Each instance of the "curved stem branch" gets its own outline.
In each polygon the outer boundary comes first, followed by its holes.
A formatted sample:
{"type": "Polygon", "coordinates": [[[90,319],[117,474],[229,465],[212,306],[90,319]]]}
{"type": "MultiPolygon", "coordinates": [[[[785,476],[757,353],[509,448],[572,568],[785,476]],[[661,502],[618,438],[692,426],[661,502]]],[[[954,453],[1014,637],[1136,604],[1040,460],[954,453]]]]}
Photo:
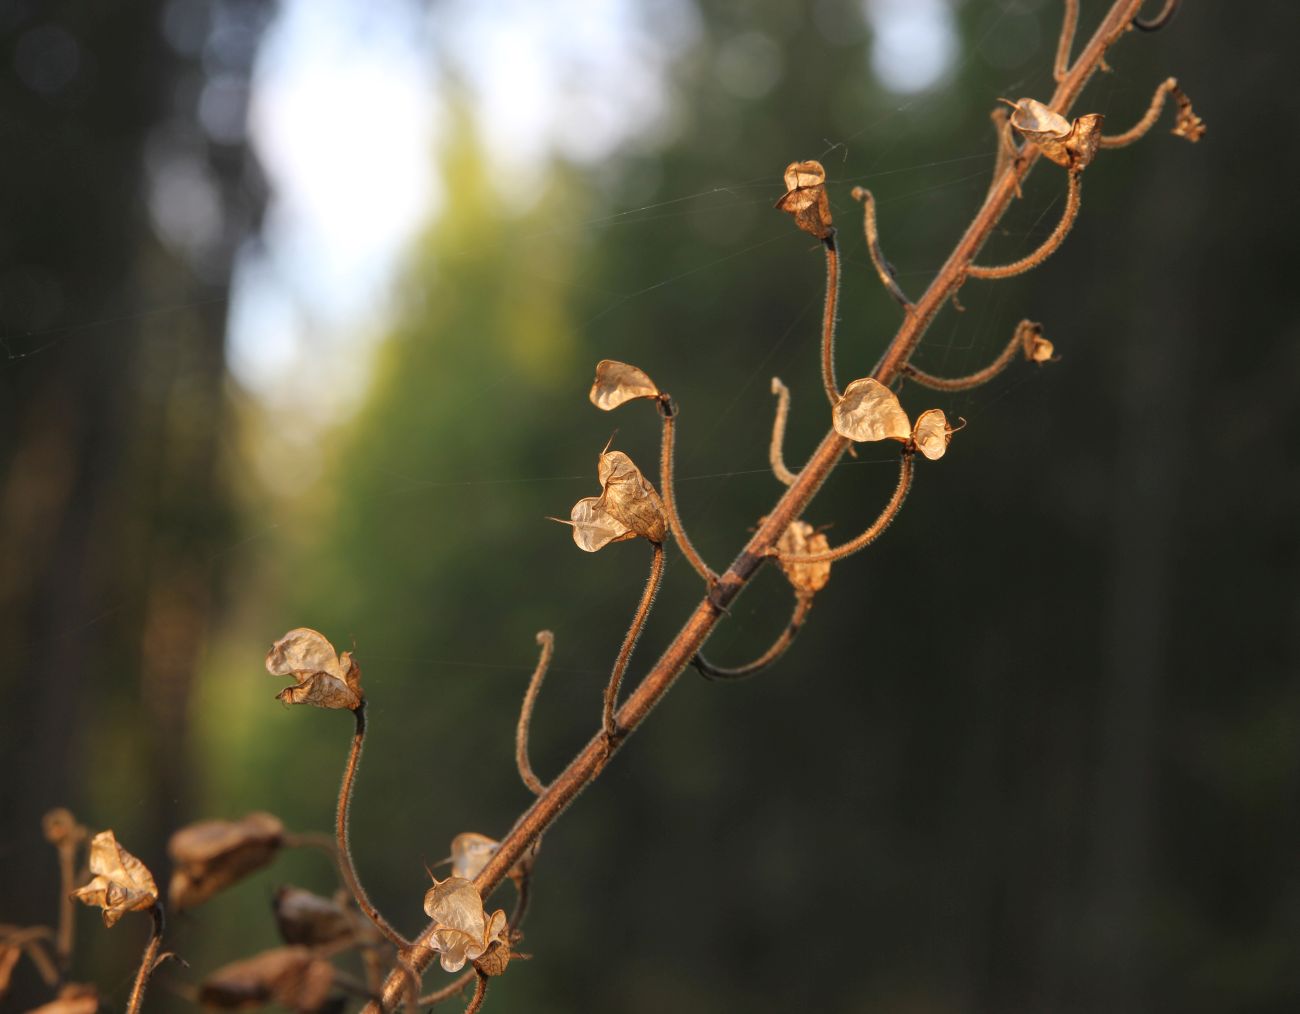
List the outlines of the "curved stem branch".
{"type": "Polygon", "coordinates": [[[366,732],[365,700],[354,711],[355,731],[340,789],[336,811],[335,836],[338,866],[345,884],[359,908],[386,939],[399,948],[409,947],[410,942],[386,920],[370,900],[356,873],[350,850],[349,833],[349,820],[351,797],[366,732]]]}
{"type": "Polygon", "coordinates": [[[812,606],[812,596],[802,595],[797,598],[792,615],[783,631],[767,650],[747,664],[735,667],[723,667],[712,664],[698,652],[691,662],[705,678],[721,680],[738,680],[754,675],[768,667],[780,658],[791,645],[802,626],[812,606]]]}
{"type": "Polygon", "coordinates": [[[893,268],[884,257],[879,240],[874,197],[870,191],[861,187],[855,187],[850,194],[853,198],[862,202],[864,207],[864,230],[868,249],[873,265],[880,280],[888,292],[906,310],[910,310],[913,304],[903,291],[897,282],[893,268]]]}
{"type": "Polygon", "coordinates": [[[840,394],[835,375],[834,348],[839,282],[839,257],[835,232],[833,231],[822,241],[826,256],[827,278],[822,331],[821,362],[824,387],[832,407],[839,401],[840,394]]]}
{"type": "Polygon", "coordinates": [[[461,993],[477,975],[477,971],[471,967],[449,983],[439,989],[418,998],[417,1005],[422,1008],[443,1002],[461,993]]]}
{"type": "Polygon", "coordinates": [[[1054,78],[1058,83],[1063,81],[1069,73],[1070,54],[1077,26],[1079,10],[1078,0],[1065,0],[1063,21],[1054,64],[1054,78]]]}
{"type": "Polygon", "coordinates": [[[910,489],[913,475],[913,454],[906,450],[901,457],[898,483],[888,503],[871,526],[858,536],[840,546],[816,553],[800,554],[782,554],[774,549],[769,554],[779,558],[782,563],[812,563],[838,560],[864,549],[876,540],[892,522],[899,512],[910,489]]]}
{"type": "Polygon", "coordinates": [[[683,554],[696,572],[711,586],[717,579],[717,575],[704,561],[685,532],[677,507],[674,480],[675,431],[677,411],[675,404],[666,396],[662,396],[658,403],[663,423],[661,447],[660,491],[670,528],[683,554]]]}
{"type": "Polygon", "coordinates": [[[536,635],[537,642],[541,647],[541,653],[525,694],[516,731],[516,761],[521,778],[526,786],[537,795],[543,794],[544,787],[532,769],[528,755],[528,738],[532,714],[539,691],[554,652],[554,635],[550,630],[543,630],[536,635]]]}
{"type": "Polygon", "coordinates": [[[152,932],[143,954],[140,966],[129,997],[126,1014],[139,1014],[148,982],[157,963],[158,955],[165,928],[165,916],[161,903],[156,903],[149,911],[152,918],[152,932]]]}
{"type": "Polygon", "coordinates": [[[1171,22],[1179,7],[1179,0],[1166,0],[1161,10],[1153,19],[1143,19],[1140,15],[1135,15],[1131,22],[1134,27],[1145,32],[1154,32],[1161,29],[1171,22]]]}
{"type": "Polygon", "coordinates": [[[664,569],[664,552],[662,544],[652,543],[653,555],[650,574],[633,619],[626,634],[613,668],[610,679],[605,690],[602,723],[606,737],[611,740],[618,738],[619,729],[615,716],[618,692],[632,654],[649,614],[661,583],[664,569]]]}
{"type": "Polygon", "coordinates": [[[469,1003],[465,1009],[464,1014],[476,1014],[482,1007],[486,994],[488,982],[488,977],[480,972],[477,975],[477,979],[474,993],[469,1003]]]}
{"type": "Polygon", "coordinates": [[[1158,120],[1165,103],[1166,96],[1172,95],[1178,107],[1175,125],[1171,133],[1192,142],[1199,140],[1205,130],[1203,121],[1194,111],[1190,100],[1179,86],[1176,78],[1169,77],[1157,87],[1147,110],[1135,125],[1127,131],[1114,135],[1101,135],[1100,147],[1108,149],[1122,148],[1135,142],[1144,136],[1158,120]]]}
{"type": "Polygon", "coordinates": [[[903,375],[924,387],[947,392],[965,391],[982,385],[1000,374],[1016,357],[1018,350],[1026,360],[1034,359],[1034,351],[1041,339],[1041,325],[1027,320],[1022,320],[1007,345],[991,363],[982,369],[963,377],[945,378],[926,373],[911,363],[906,364],[902,371],[903,375]]]}
{"type": "Polygon", "coordinates": [[[1061,245],[1076,219],[1080,206],[1080,171],[1071,171],[1067,173],[1068,181],[1066,205],[1061,218],[1056,227],[1039,248],[1031,254],[1007,265],[996,267],[970,265],[966,272],[969,278],[998,279],[1011,277],[1024,273],[1039,265],[1061,245]]]}
{"type": "Polygon", "coordinates": [[[788,416],[790,400],[790,391],[778,377],[772,377],[771,391],[777,398],[777,405],[769,449],[769,460],[773,473],[779,481],[788,486],[794,483],[797,476],[786,467],[783,455],[783,445],[788,416]]]}

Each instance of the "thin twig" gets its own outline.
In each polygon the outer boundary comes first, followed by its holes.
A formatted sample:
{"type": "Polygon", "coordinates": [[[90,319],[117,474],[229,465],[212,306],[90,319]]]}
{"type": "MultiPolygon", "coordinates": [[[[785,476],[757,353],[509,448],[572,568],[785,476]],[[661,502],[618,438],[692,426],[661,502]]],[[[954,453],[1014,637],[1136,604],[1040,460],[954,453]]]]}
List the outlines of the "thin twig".
{"type": "Polygon", "coordinates": [[[864,207],[864,230],[868,249],[873,265],[880,280],[892,297],[902,305],[905,310],[910,310],[913,304],[898,284],[893,268],[884,257],[879,240],[874,197],[870,191],[862,187],[855,187],[850,194],[853,198],[862,202],[864,207]]]}
{"type": "Polygon", "coordinates": [[[969,390],[982,385],[997,376],[1015,359],[1018,351],[1025,359],[1029,359],[1035,337],[1041,334],[1041,326],[1028,320],[1022,320],[1007,345],[989,365],[971,374],[955,378],[943,378],[923,371],[909,362],[902,371],[907,378],[927,388],[948,392],[955,392],[969,390]]]}
{"type": "MultiPolygon", "coordinates": [[[[588,784],[598,776],[612,756],[668,692],[717,625],[727,609],[754,576],[791,522],[804,514],[807,507],[851,444],[832,429],[825,435],[795,480],[768,514],[707,596],[703,597],[663,653],[621,705],[615,715],[622,736],[612,741],[601,727],[512,826],[473,883],[485,897],[588,784]]],[[[1035,166],[1042,152],[1031,145],[1003,173],[910,314],[906,315],[874,370],[874,379],[887,386],[898,377],[940,310],[965,279],[966,269],[990,236],[1014,198],[1020,184],[1035,166]]],[[[1125,34],[1141,0],[1115,0],[1050,100],[1050,107],[1065,116],[1100,65],[1108,46],[1125,34]]],[[[407,955],[416,968],[426,968],[437,955],[431,944],[436,923],[429,922],[414,942],[407,955]]],[[[404,978],[394,970],[385,982],[382,999],[367,1007],[367,1014],[392,1009],[400,1001],[404,978]]]]}
{"type": "Polygon", "coordinates": [[[633,651],[652,607],[662,579],[664,568],[664,553],[662,544],[652,543],[653,555],[650,573],[644,590],[615,662],[610,678],[604,693],[602,724],[606,737],[611,741],[617,738],[620,730],[615,717],[618,692],[633,651]]]}
{"type": "Polygon", "coordinates": [[[1147,110],[1135,125],[1125,132],[1114,135],[1101,135],[1100,146],[1107,149],[1115,149],[1127,146],[1142,138],[1157,122],[1164,107],[1166,97],[1172,94],[1179,108],[1178,118],[1173,132],[1192,141],[1197,140],[1204,127],[1192,109],[1190,100],[1179,86],[1176,77],[1169,77],[1157,87],[1147,110]]]}
{"type": "Polygon", "coordinates": [[[746,664],[734,667],[717,666],[705,659],[702,653],[697,653],[691,663],[705,678],[720,680],[740,680],[761,672],[780,658],[791,645],[802,626],[812,606],[812,596],[802,595],[797,597],[792,615],[786,626],[778,637],[766,651],[746,664]]]}
{"type": "Polygon", "coordinates": [[[1161,10],[1153,19],[1143,19],[1140,15],[1135,15],[1131,23],[1136,28],[1145,32],[1155,32],[1165,27],[1171,22],[1179,7],[1179,0],[1166,0],[1161,10]]]}
{"type": "Polygon", "coordinates": [[[522,780],[530,790],[539,795],[544,791],[544,786],[533,771],[528,757],[528,741],[531,719],[537,697],[554,652],[554,634],[547,629],[536,634],[537,643],[541,646],[541,653],[525,694],[516,730],[516,763],[522,780]]]}
{"type": "Polygon", "coordinates": [[[677,410],[671,399],[665,395],[658,400],[660,414],[663,420],[661,447],[660,491],[670,528],[683,554],[696,572],[712,587],[718,576],[704,561],[687,535],[681,521],[676,502],[674,475],[675,430],[677,410]]]}
{"type": "Polygon", "coordinates": [[[1069,58],[1077,26],[1079,10],[1078,0],[1065,0],[1063,19],[1054,65],[1054,79],[1059,83],[1063,81],[1069,72],[1069,58]]]}
{"type": "Polygon", "coordinates": [[[824,387],[832,407],[839,401],[840,393],[836,380],[834,351],[839,281],[839,257],[835,231],[833,231],[822,241],[826,256],[827,278],[822,329],[821,362],[824,387]]]}
{"type": "Polygon", "coordinates": [[[451,982],[437,990],[419,997],[417,1004],[421,1008],[435,1005],[445,1001],[461,993],[476,975],[476,970],[471,967],[451,982]]]}
{"type": "Polygon", "coordinates": [[[139,1014],[148,982],[157,963],[157,959],[165,928],[165,918],[162,903],[156,902],[149,910],[152,920],[152,931],[144,951],[139,969],[130,993],[126,1014],[139,1014]]]}
{"type": "Polygon", "coordinates": [[[900,457],[900,474],[895,490],[882,512],[864,532],[840,546],[823,551],[803,554],[782,554],[774,548],[769,554],[778,557],[782,563],[812,563],[838,560],[864,549],[871,544],[883,533],[898,514],[910,489],[913,475],[913,454],[906,450],[900,457]]]}
{"type": "Polygon", "coordinates": [[[769,448],[769,460],[773,473],[779,481],[788,486],[795,481],[796,475],[789,470],[784,461],[783,446],[790,402],[790,391],[778,377],[772,377],[771,391],[778,398],[769,448]]]}
{"type": "Polygon", "coordinates": [[[469,1003],[465,1009],[464,1014],[476,1014],[481,1008],[485,998],[488,984],[488,976],[480,972],[477,975],[477,980],[474,993],[469,1003]]]}
{"type": "Polygon", "coordinates": [[[354,781],[359,764],[366,731],[365,700],[354,711],[355,731],[340,789],[336,812],[335,833],[336,855],[339,869],[345,884],[359,908],[386,939],[399,948],[409,947],[411,942],[392,926],[371,902],[357,875],[350,851],[349,826],[350,805],[354,781]]]}
{"type": "Polygon", "coordinates": [[[1002,279],[1024,273],[1039,265],[1060,246],[1071,229],[1080,208],[1080,185],[1081,171],[1069,171],[1066,204],[1061,218],[1054,230],[1037,250],[1027,256],[1009,264],[996,267],[969,265],[966,272],[969,277],[983,279],[1002,279]]]}

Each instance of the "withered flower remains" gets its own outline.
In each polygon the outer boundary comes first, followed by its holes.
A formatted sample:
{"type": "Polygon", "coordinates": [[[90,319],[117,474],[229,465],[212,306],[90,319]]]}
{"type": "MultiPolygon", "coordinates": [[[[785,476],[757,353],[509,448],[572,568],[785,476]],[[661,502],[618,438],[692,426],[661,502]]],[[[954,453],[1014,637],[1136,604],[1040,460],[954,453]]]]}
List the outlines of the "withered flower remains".
{"type": "Polygon", "coordinates": [[[120,846],[111,830],[106,830],[92,837],[89,852],[89,868],[94,877],[89,883],[72,894],[86,905],[102,907],[105,926],[112,927],[126,912],[151,910],[156,904],[160,895],[151,874],[141,861],[120,846]]]}
{"type": "Polygon", "coordinates": [[[279,819],[269,813],[254,812],[235,822],[212,820],[195,823],[176,832],[169,841],[168,850],[175,867],[169,887],[169,904],[177,911],[199,905],[248,874],[269,864],[283,844],[284,828],[279,819]]]}
{"type": "Polygon", "coordinates": [[[572,507],[569,524],[573,527],[573,540],[584,551],[595,552],[612,543],[642,536],[657,545],[662,544],[667,535],[667,519],[664,505],[655,489],[625,453],[605,450],[599,458],[598,475],[602,488],[601,496],[582,498],[572,507]]]}
{"type": "Polygon", "coordinates": [[[325,708],[355,710],[362,704],[364,696],[360,683],[360,669],[350,652],[336,653],[331,643],[320,633],[309,628],[294,628],[274,643],[266,658],[266,668],[272,675],[293,676],[298,685],[286,688],[276,698],[287,704],[308,704],[325,708]]]}
{"type": "Polygon", "coordinates": [[[225,1009],[244,1009],[259,1008],[273,1002],[294,1011],[309,1012],[319,1010],[328,998],[334,979],[334,967],[326,960],[315,957],[306,946],[288,946],[265,951],[251,958],[226,965],[209,975],[200,986],[198,998],[201,1006],[225,1009]]]}
{"type": "Polygon", "coordinates": [[[631,400],[640,399],[656,399],[661,397],[661,392],[645,372],[627,363],[605,359],[597,364],[595,378],[588,397],[594,406],[605,411],[610,411],[631,400]]]}
{"type": "Polygon", "coordinates": [[[447,972],[458,972],[468,960],[473,962],[486,953],[495,941],[509,942],[506,937],[507,918],[503,909],[487,915],[479,892],[470,881],[457,877],[450,877],[442,881],[436,880],[425,896],[424,911],[436,924],[431,937],[432,947],[439,952],[441,965],[447,972]]]}
{"type": "Polygon", "coordinates": [[[825,189],[826,174],[822,164],[815,160],[790,163],[783,174],[787,192],[776,203],[776,208],[793,215],[797,226],[802,230],[823,241],[834,233],[831,213],[825,189]]]}
{"type": "Polygon", "coordinates": [[[1087,114],[1070,121],[1044,104],[1031,98],[1023,98],[1010,104],[1013,108],[1009,123],[1028,140],[1038,146],[1044,155],[1057,164],[1072,170],[1083,170],[1093,159],[1101,143],[1102,114],[1087,114]]]}
{"type": "MultiPolygon", "coordinates": [[[[776,547],[781,557],[806,555],[827,552],[830,547],[825,534],[816,531],[812,525],[802,520],[796,520],[790,524],[777,542],[776,547]]],[[[808,563],[787,561],[779,559],[781,569],[799,597],[809,597],[825,587],[829,580],[831,565],[829,560],[808,563]]]]}

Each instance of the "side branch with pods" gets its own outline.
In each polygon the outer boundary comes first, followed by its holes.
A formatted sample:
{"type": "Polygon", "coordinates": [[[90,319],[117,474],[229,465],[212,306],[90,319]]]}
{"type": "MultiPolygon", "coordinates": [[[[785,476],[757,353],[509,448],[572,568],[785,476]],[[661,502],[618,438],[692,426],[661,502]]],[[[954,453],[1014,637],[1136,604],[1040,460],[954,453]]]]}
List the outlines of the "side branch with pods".
{"type": "MultiPolygon", "coordinates": [[[[662,425],[658,490],[626,453],[606,446],[597,459],[598,495],[580,499],[565,518],[577,547],[592,553],[619,542],[645,539],[651,549],[650,573],[603,692],[599,723],[590,741],[548,781],[535,774],[528,756],[530,721],[556,646],[548,630],[536,635],[542,651],[523,700],[516,733],[516,767],[535,799],[500,840],[465,832],[452,841],[446,879],[434,879],[424,898],[427,926],[408,940],[376,909],[362,886],[349,850],[348,813],[366,727],[359,665],[314,631],[299,627],[276,642],[266,660],[269,672],[294,679],[279,700],[353,712],[355,730],[338,801],[334,837],[324,845],[335,857],[343,888],[335,899],[286,895],[275,912],[288,945],[211,973],[197,993],[206,1006],[239,1006],[252,998],[315,1011],[342,990],[367,997],[366,1014],[449,1001],[474,986],[467,1011],[483,1006],[490,979],[504,973],[515,956],[540,838],[691,665],[711,679],[736,680],[759,673],[787,651],[830,577],[831,564],[872,545],[898,517],[914,484],[919,458],[941,460],[957,430],[937,408],[911,418],[895,392],[904,379],[940,392],[965,391],[991,381],[1019,357],[1041,365],[1056,358],[1040,324],[1025,320],[991,364],[964,377],[940,378],[913,365],[911,359],[942,307],[971,279],[997,280],[1033,270],[1063,244],[1079,212],[1082,175],[1103,151],[1133,143],[1151,130],[1171,96],[1176,104],[1174,135],[1195,142],[1206,129],[1174,77],[1157,86],[1148,110],[1130,130],[1107,136],[1098,113],[1069,118],[1071,108],[1114,44],[1134,28],[1151,32],[1170,22],[1177,0],[1143,20],[1141,0],[1115,0],[1080,51],[1073,55],[1079,13],[1077,0],[1066,0],[1054,63],[1055,91],[1046,101],[1023,97],[994,112],[999,146],[993,181],[977,213],[924,292],[912,300],[903,292],[882,252],[872,194],[859,186],[867,244],[875,273],[904,311],[902,322],[870,375],[840,386],[834,363],[841,264],[823,168],[817,161],[795,161],[784,172],[786,191],[776,205],[823,246],[827,272],[820,347],[822,383],[831,406],[829,431],[799,470],[787,468],[782,451],[791,393],[778,378],[771,383],[777,403],[769,454],[773,474],[785,490],[729,566],[717,574],[694,548],[679,514],[673,473],[678,407],[643,370],[606,359],[598,364],[589,400],[605,412],[637,400],[654,402],[662,425]],[[803,516],[824,482],[854,442],[896,442],[900,469],[894,492],[862,533],[835,547],[803,516]],[[704,643],[758,570],[772,559],[790,583],[794,600],[789,621],[765,650],[741,666],[717,665],[703,656],[704,643]],[[1056,227],[1035,252],[1001,267],[978,265],[974,261],[1042,156],[1064,171],[1065,207],[1056,227]],[[670,537],[704,584],[703,597],[665,650],[620,704],[620,691],[661,582],[670,537]],[[366,982],[351,980],[330,959],[348,949],[363,954],[366,982]],[[423,974],[436,961],[457,979],[420,996],[423,974]],[[485,904],[507,878],[515,885],[513,913],[485,904]]],[[[238,822],[209,821],[177,832],[170,849],[177,864],[168,902],[174,909],[194,906],[270,861],[281,847],[310,840],[289,835],[270,814],[252,814],[238,822]]],[[[82,901],[102,907],[109,926],[128,911],[149,911],[153,927],[128,1005],[138,1011],[150,974],[161,960],[162,906],[149,871],[104,831],[89,844],[92,881],[74,893],[82,901]]],[[[0,970],[23,949],[55,984],[61,984],[73,942],[66,911],[58,929],[5,927],[0,940],[0,970]]],[[[59,850],[67,893],[75,851],[88,835],[68,817],[55,819],[46,832],[59,850]]]]}

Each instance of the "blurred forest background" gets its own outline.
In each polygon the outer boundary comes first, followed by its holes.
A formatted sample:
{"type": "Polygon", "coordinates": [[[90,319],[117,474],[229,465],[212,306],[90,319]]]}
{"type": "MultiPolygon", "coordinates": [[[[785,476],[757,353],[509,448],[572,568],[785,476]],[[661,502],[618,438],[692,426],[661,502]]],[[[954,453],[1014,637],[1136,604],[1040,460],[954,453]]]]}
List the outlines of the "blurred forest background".
{"type": "MultiPolygon", "coordinates": [[[[787,460],[798,463],[828,425],[816,364],[823,257],[773,205],[789,160],[822,158],[847,259],[840,344],[841,381],[867,374],[900,316],[870,271],[851,186],[877,193],[883,244],[906,289],[919,292],[979,204],[993,167],[995,99],[1046,95],[1061,6],[1053,0],[493,3],[0,0],[0,688],[0,921],[52,922],[58,871],[38,821],[55,804],[107,828],[164,879],[166,836],[184,821],[269,808],[297,830],[328,829],[351,726],[346,715],[277,706],[262,655],[288,627],[312,625],[362,661],[372,726],[354,810],[354,853],[373,898],[408,933],[421,926],[425,871],[464,829],[499,836],[530,798],[514,772],[511,736],[541,628],[555,630],[558,654],[534,719],[534,764],[545,780],[597,726],[601,691],[649,562],[638,543],[585,556],[547,516],[596,491],[595,458],[608,437],[653,470],[658,421],[641,405],[604,417],[585,401],[594,362],[608,356],[643,366],[681,405],[678,497],[697,548],[720,569],[781,491],[765,467],[775,374],[794,390],[787,460]]],[[[1187,2],[1169,30],[1126,38],[1078,107],[1127,127],[1166,74],[1178,75],[1210,129],[1194,148],[1157,129],[1136,148],[1103,154],[1086,175],[1081,218],[1060,254],[1024,279],[968,285],[934,327],[917,364],[954,375],[985,364],[1023,316],[1042,321],[1062,360],[1041,370],[1022,364],[970,395],[903,394],[911,411],[937,404],[970,422],[942,463],[924,463],[902,518],[870,552],[837,566],[797,644],[776,668],[743,685],[710,684],[688,671],[650,722],[543,842],[522,962],[494,987],[489,1010],[555,1011],[1288,1011],[1300,1006],[1300,398],[1294,52],[1300,18],[1293,5],[1187,2]]],[[[296,853],[174,924],[168,944],[190,963],[161,970],[149,1007],[181,1010],[183,990],[218,965],[276,943],[267,901],[279,883],[331,889],[326,862],[296,853]]],[[[893,452],[870,446],[838,471],[808,517],[845,537],[873,518],[894,480],[893,452]]],[[[107,932],[83,909],[74,973],[123,1003],[146,930],[140,918],[107,932]]],[[[737,663],[763,649],[786,619],[787,595],[776,572],[764,573],[708,646],[714,662],[737,663]]],[[[1062,175],[1043,163],[982,260],[1009,259],[1035,246],[1060,212],[1062,175]]],[[[671,549],[667,584],[629,674],[635,680],[699,598],[698,580],[671,549]]],[[[13,1009],[44,995],[22,964],[13,1009]]],[[[1085,37],[1105,4],[1083,3],[1085,37]]]]}

